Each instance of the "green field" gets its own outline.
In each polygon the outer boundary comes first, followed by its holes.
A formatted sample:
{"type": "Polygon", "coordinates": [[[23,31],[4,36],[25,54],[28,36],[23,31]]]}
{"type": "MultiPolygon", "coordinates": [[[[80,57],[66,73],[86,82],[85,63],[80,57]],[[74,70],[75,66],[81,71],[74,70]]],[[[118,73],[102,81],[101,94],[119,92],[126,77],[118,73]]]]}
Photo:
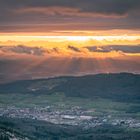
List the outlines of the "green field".
{"type": "Polygon", "coordinates": [[[34,107],[38,107],[53,106],[57,109],[65,110],[66,109],[77,106],[82,108],[85,109],[93,109],[96,111],[92,113],[95,114],[107,113],[116,114],[124,114],[131,115],[140,116],[140,112],[138,108],[140,108],[140,105],[137,103],[130,103],[113,101],[109,99],[97,98],[93,99],[77,97],[70,97],[64,96],[66,95],[62,93],[46,94],[35,95],[31,94],[13,94],[8,93],[10,94],[0,94],[0,107],[12,106],[24,108],[27,107],[31,108],[34,107]],[[133,112],[132,110],[133,108],[133,112]]]}

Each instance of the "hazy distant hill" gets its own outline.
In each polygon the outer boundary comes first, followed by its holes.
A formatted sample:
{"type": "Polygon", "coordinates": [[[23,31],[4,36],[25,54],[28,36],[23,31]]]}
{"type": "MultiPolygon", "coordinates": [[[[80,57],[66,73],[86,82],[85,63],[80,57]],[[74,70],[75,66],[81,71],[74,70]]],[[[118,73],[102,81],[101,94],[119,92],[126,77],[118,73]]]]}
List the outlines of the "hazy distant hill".
{"type": "Polygon", "coordinates": [[[138,75],[127,73],[121,73],[119,74],[106,74],[90,75],[78,77],[60,77],[47,79],[29,80],[18,81],[11,83],[0,85],[0,93],[20,93],[41,94],[52,94],[57,92],[58,93],[63,93],[67,96],[74,97],[95,98],[108,98],[113,100],[126,101],[140,101],[140,75],[138,75]]]}

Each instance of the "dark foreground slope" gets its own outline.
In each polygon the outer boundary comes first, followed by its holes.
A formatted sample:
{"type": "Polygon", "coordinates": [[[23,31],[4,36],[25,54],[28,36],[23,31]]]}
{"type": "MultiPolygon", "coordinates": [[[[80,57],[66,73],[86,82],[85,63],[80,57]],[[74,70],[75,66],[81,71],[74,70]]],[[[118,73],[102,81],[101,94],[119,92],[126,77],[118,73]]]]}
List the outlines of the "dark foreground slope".
{"type": "Polygon", "coordinates": [[[102,98],[107,98],[118,101],[129,102],[139,102],[140,100],[140,75],[131,74],[127,73],[121,73],[119,74],[106,74],[90,75],[79,77],[61,77],[48,79],[30,80],[18,81],[11,83],[0,85],[0,93],[20,93],[41,94],[46,94],[63,93],[68,97],[75,97],[94,98],[94,99],[99,97],[102,98]]]}
{"type": "Polygon", "coordinates": [[[11,133],[15,137],[22,138],[22,140],[25,140],[25,138],[29,140],[139,140],[140,135],[139,131],[138,131],[134,129],[133,130],[129,129],[124,129],[123,127],[119,126],[117,126],[105,125],[89,129],[84,129],[77,126],[60,125],[56,125],[49,123],[41,121],[26,119],[16,119],[6,118],[0,117],[0,132],[6,135],[6,132],[5,134],[6,131],[9,137],[11,133]]]}

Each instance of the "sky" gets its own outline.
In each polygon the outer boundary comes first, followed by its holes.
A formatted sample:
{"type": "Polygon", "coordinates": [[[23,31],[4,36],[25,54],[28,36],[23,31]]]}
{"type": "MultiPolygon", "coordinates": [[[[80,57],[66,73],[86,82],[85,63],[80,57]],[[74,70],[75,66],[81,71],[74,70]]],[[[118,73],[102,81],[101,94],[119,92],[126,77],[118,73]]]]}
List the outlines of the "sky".
{"type": "Polygon", "coordinates": [[[140,0],[21,0],[23,1],[15,0],[0,0],[0,83],[16,80],[42,78],[65,75],[80,75],[102,73],[114,73],[121,72],[140,73],[140,0]]]}

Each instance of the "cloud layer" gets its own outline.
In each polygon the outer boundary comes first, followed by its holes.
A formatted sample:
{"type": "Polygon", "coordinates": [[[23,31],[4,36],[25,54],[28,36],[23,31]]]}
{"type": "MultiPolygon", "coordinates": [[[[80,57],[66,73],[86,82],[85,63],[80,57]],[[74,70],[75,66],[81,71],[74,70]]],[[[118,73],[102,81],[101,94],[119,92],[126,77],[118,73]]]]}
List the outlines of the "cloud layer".
{"type": "Polygon", "coordinates": [[[56,76],[67,75],[83,75],[87,74],[106,73],[128,72],[135,73],[140,73],[140,57],[132,56],[113,58],[107,58],[103,59],[97,58],[77,58],[71,57],[73,58],[67,57],[61,57],[41,58],[42,57],[38,58],[27,57],[15,56],[17,57],[10,58],[6,58],[0,59],[0,83],[5,82],[13,81],[14,80],[42,78],[52,77],[56,76]]]}
{"type": "Polygon", "coordinates": [[[0,50],[5,53],[13,53],[22,54],[37,55],[39,56],[44,54],[45,52],[46,51],[39,47],[29,47],[21,45],[17,45],[19,46],[0,46],[0,50]]]}
{"type": "Polygon", "coordinates": [[[0,46],[0,52],[4,54],[14,54],[21,55],[21,54],[37,56],[68,56],[75,57],[75,54],[80,57],[80,56],[87,57],[92,56],[93,53],[93,58],[95,53],[104,53],[105,58],[107,55],[107,53],[115,52],[121,54],[127,55],[128,54],[140,54],[140,45],[117,45],[99,46],[92,46],[84,47],[86,46],[80,47],[72,46],[70,45],[66,47],[47,47],[30,47],[22,45],[19,45],[15,46],[0,46]]]}
{"type": "Polygon", "coordinates": [[[91,47],[93,46],[87,47],[86,47],[89,51],[94,52],[107,52],[116,51],[120,51],[124,53],[140,53],[140,46],[138,45],[132,45],[134,46],[130,45],[111,45],[107,46],[95,46],[91,47]]]}
{"type": "Polygon", "coordinates": [[[20,32],[27,31],[25,32],[38,31],[40,30],[41,32],[51,30],[70,30],[68,29],[76,30],[89,29],[87,30],[104,29],[140,29],[140,1],[138,0],[72,0],[68,1],[64,0],[21,0],[23,1],[15,0],[0,0],[0,32],[20,32]]]}
{"type": "Polygon", "coordinates": [[[58,47],[51,47],[53,48],[45,47],[31,47],[19,45],[17,46],[0,46],[0,83],[4,82],[8,82],[14,80],[26,79],[39,78],[45,78],[53,76],[70,75],[75,75],[94,74],[98,73],[119,72],[125,72],[140,73],[140,46],[138,45],[133,46],[127,45],[123,45],[115,46],[117,45],[103,46],[89,46],[91,47],[84,46],[79,48],[75,46],[68,46],[64,48],[58,47]]]}

